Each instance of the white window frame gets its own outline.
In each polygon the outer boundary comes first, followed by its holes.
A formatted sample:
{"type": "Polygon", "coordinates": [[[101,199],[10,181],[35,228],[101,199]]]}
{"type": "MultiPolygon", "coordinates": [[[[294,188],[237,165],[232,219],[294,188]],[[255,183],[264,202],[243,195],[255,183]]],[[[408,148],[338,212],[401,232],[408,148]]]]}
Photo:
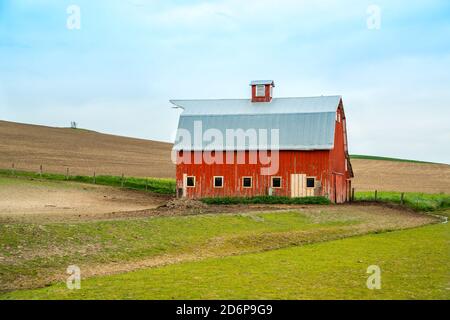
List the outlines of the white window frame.
{"type": "Polygon", "coordinates": [[[258,97],[265,97],[265,89],[266,91],[265,85],[256,85],[255,88],[255,96],[258,97]],[[259,92],[262,87],[262,95],[261,92],[259,92]]]}
{"type": "Polygon", "coordinates": [[[311,176],[307,176],[306,179],[306,188],[309,189],[314,189],[316,186],[316,177],[311,176]],[[309,179],[314,179],[314,186],[312,187],[308,187],[307,184],[308,186],[307,181],[309,179]]]}
{"type": "Polygon", "coordinates": [[[253,188],[253,177],[251,176],[243,176],[242,179],[242,187],[248,189],[253,188]],[[250,186],[244,186],[244,180],[245,178],[249,178],[251,183],[250,186]]]}
{"type": "Polygon", "coordinates": [[[282,177],[280,176],[272,176],[271,179],[271,188],[276,189],[281,189],[282,187],[282,177]],[[278,187],[274,187],[273,182],[274,178],[279,178],[280,180],[280,186],[278,187]]]}
{"type": "Polygon", "coordinates": [[[224,184],[224,176],[213,176],[213,187],[216,188],[223,188],[224,184]],[[216,178],[221,178],[222,180],[222,185],[220,186],[216,186],[215,184],[216,178]]]}
{"type": "Polygon", "coordinates": [[[195,188],[196,184],[196,177],[194,176],[186,176],[186,187],[189,188],[195,188]],[[187,182],[188,180],[188,178],[193,178],[194,184],[193,186],[189,186],[187,182]]]}

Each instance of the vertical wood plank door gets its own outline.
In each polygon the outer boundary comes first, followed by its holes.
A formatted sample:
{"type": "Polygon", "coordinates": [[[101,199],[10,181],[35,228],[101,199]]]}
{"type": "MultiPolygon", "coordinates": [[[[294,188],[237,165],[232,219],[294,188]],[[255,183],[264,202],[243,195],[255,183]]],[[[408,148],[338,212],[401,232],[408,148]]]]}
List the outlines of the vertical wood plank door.
{"type": "Polygon", "coordinates": [[[182,196],[184,199],[187,195],[187,174],[183,174],[183,178],[182,191],[182,196]]]}
{"type": "Polygon", "coordinates": [[[291,174],[291,197],[305,197],[306,195],[306,174],[291,174]]]}
{"type": "Polygon", "coordinates": [[[345,194],[345,181],[343,176],[341,175],[336,175],[336,197],[335,202],[338,203],[343,203],[345,202],[344,198],[345,194]]]}

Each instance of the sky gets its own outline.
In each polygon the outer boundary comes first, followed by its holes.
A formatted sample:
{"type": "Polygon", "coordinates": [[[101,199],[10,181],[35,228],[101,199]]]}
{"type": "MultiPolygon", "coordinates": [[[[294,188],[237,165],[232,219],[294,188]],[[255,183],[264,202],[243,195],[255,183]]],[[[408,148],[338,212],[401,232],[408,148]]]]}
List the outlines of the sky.
{"type": "Polygon", "coordinates": [[[170,142],[174,140],[180,111],[171,107],[169,99],[250,98],[250,80],[271,79],[275,80],[274,97],[289,97],[342,94],[347,119],[350,153],[397,157],[445,163],[450,163],[450,2],[446,0],[413,1],[377,1],[227,0],[216,1],[90,0],[0,0],[0,120],[65,127],[75,120],[80,127],[107,133],[170,142]]]}

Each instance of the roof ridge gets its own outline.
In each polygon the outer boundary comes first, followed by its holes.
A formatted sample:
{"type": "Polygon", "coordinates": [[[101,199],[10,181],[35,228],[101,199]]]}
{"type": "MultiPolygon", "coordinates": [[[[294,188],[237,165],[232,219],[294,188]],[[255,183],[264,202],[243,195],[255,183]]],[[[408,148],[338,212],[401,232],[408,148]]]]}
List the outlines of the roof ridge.
{"type": "MultiPolygon", "coordinates": [[[[207,98],[205,99],[170,99],[169,102],[174,103],[172,102],[179,101],[230,101],[235,100],[248,101],[252,99],[246,98],[207,98]]],[[[294,99],[313,98],[334,97],[338,97],[342,98],[342,95],[323,95],[319,96],[309,96],[289,97],[273,97],[272,100],[289,99],[294,99]]]]}
{"type": "Polygon", "coordinates": [[[295,115],[300,114],[304,115],[307,114],[328,113],[333,113],[334,115],[334,111],[309,111],[307,112],[278,112],[270,113],[266,112],[256,113],[237,113],[229,114],[225,113],[221,114],[222,113],[202,114],[181,114],[180,117],[191,117],[218,116],[248,116],[269,115],[295,115]]]}

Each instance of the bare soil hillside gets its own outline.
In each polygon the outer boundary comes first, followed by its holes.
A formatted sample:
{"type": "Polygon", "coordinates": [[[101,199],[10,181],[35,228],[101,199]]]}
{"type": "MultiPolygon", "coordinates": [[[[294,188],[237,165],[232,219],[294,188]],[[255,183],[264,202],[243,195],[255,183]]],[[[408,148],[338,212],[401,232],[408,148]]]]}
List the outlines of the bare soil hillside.
{"type": "Polygon", "coordinates": [[[0,168],[10,168],[13,162],[18,170],[37,171],[42,163],[44,171],[55,173],[64,173],[69,166],[71,174],[92,175],[95,170],[97,175],[119,175],[123,173],[128,176],[155,177],[175,177],[175,168],[170,159],[170,152],[172,145],[168,143],[110,135],[81,129],[59,128],[0,121],[0,168]]]}
{"type": "Polygon", "coordinates": [[[450,165],[441,164],[418,163],[378,160],[372,160],[352,159],[352,165],[354,170],[355,176],[353,184],[357,191],[371,191],[375,190],[386,191],[416,192],[431,193],[445,193],[450,194],[450,165]]]}

